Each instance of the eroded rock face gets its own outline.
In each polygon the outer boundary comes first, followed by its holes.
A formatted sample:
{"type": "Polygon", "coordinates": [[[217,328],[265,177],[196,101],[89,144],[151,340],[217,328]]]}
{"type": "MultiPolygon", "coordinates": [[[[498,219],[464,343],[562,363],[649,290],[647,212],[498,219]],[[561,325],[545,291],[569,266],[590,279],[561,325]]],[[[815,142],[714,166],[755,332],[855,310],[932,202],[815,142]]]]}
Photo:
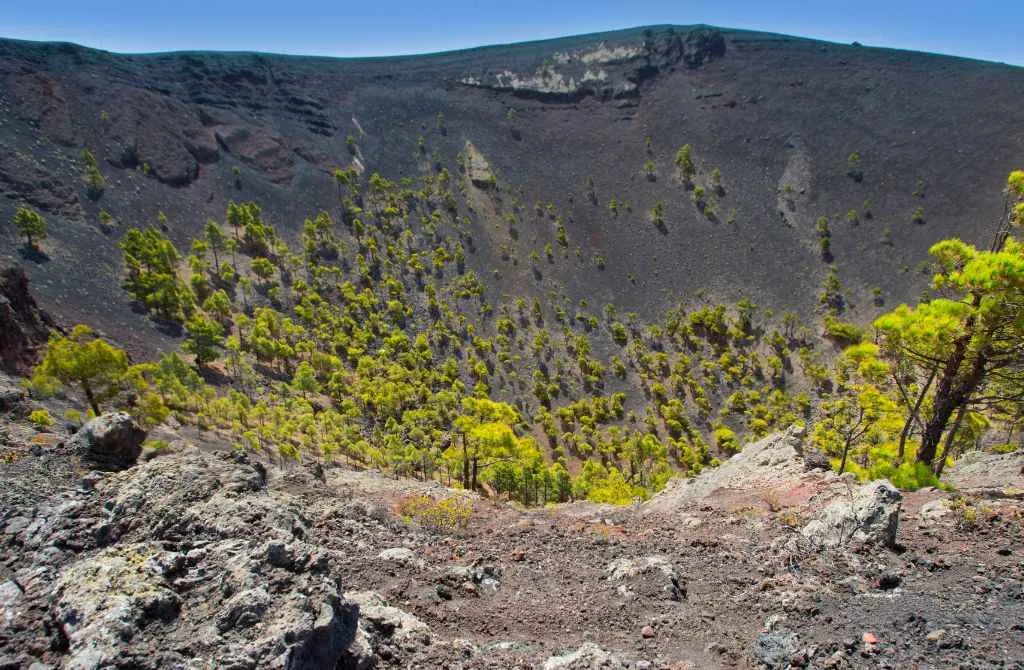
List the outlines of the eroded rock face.
{"type": "Polygon", "coordinates": [[[115,412],[101,415],[87,423],[70,441],[70,446],[79,455],[83,462],[95,469],[107,471],[123,470],[134,465],[142,451],[142,443],[145,439],[147,433],[137,425],[129,414],[122,412],[115,412]]]}
{"type": "Polygon", "coordinates": [[[807,524],[801,531],[802,536],[815,548],[838,548],[852,543],[875,544],[891,548],[895,548],[902,494],[888,480],[877,480],[858,489],[851,499],[838,501],[825,508],[819,518],[807,524]]]}
{"type": "Polygon", "coordinates": [[[53,322],[49,315],[39,308],[28,289],[28,279],[23,270],[17,266],[0,271],[0,368],[14,374],[26,374],[37,359],[39,350],[46,342],[53,322]]]}

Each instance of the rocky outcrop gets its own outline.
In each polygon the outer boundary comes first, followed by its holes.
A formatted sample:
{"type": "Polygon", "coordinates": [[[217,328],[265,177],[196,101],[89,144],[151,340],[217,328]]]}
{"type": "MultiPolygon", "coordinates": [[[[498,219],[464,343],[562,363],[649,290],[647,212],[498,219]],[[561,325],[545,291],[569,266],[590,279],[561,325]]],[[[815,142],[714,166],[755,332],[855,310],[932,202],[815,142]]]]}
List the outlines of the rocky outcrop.
{"type": "Polygon", "coordinates": [[[239,123],[215,127],[214,132],[217,143],[226,151],[246,163],[260,170],[274,183],[287,183],[292,179],[295,162],[295,155],[285,144],[284,140],[261,128],[239,123]]]}
{"type": "MultiPolygon", "coordinates": [[[[367,597],[361,647],[356,643],[360,617],[358,605],[342,596],[338,578],[346,556],[306,541],[312,532],[310,516],[320,517],[339,504],[338,498],[322,497],[315,510],[289,493],[267,490],[265,469],[239,453],[205,454],[191,448],[106,476],[14,517],[0,511],[0,544],[20,555],[10,584],[0,588],[0,623],[10,618],[3,639],[12,651],[30,649],[38,660],[68,668],[130,667],[153,670],[169,667],[278,668],[289,670],[328,670],[373,667],[377,647],[391,644],[394,655],[402,652],[395,639],[408,644],[426,628],[404,612],[367,597]],[[40,649],[49,649],[42,659],[36,639],[43,633],[53,638],[40,649]]],[[[104,415],[102,419],[124,427],[120,417],[104,415]]]]}
{"type": "Polygon", "coordinates": [[[960,491],[967,494],[992,498],[1009,498],[1024,499],[1024,449],[1011,453],[1001,454],[976,451],[969,452],[957,459],[955,463],[946,470],[944,480],[960,491]]]}
{"type": "Polygon", "coordinates": [[[28,280],[24,270],[18,267],[11,267],[0,272],[0,367],[8,372],[15,374],[26,374],[37,360],[40,347],[46,343],[50,329],[54,327],[54,323],[48,314],[39,308],[28,289],[28,280]]]}
{"type": "Polygon", "coordinates": [[[86,465],[95,469],[106,471],[114,471],[123,470],[134,465],[142,451],[142,443],[147,435],[126,412],[116,412],[104,414],[90,421],[72,437],[69,443],[72,449],[86,465]]]}
{"type": "Polygon", "coordinates": [[[878,480],[862,486],[848,499],[835,502],[824,509],[819,518],[812,521],[801,530],[801,536],[815,548],[838,548],[854,543],[862,545],[878,545],[891,548],[895,548],[902,496],[899,490],[886,480],[878,480]]]}
{"type": "Polygon", "coordinates": [[[460,81],[464,85],[508,92],[520,97],[537,99],[547,102],[573,102],[592,96],[605,100],[637,97],[644,83],[682,63],[687,68],[694,69],[725,55],[727,47],[725,37],[720,31],[712,29],[695,29],[681,34],[672,29],[661,31],[645,30],[642,40],[614,43],[605,42],[583,49],[556,53],[533,71],[505,69],[465,76],[460,81]]]}
{"type": "Polygon", "coordinates": [[[707,469],[696,477],[672,480],[661,493],[654,496],[644,506],[645,513],[672,513],[687,509],[698,501],[705,501],[730,509],[753,505],[775,507],[786,507],[803,504],[840,484],[842,480],[827,468],[818,455],[804,446],[805,430],[795,424],[784,432],[771,435],[748,445],[716,468],[707,469]]]}
{"type": "Polygon", "coordinates": [[[482,188],[487,188],[495,186],[496,182],[496,178],[488,160],[472,143],[467,141],[465,145],[466,165],[466,175],[475,186],[482,188]]]}

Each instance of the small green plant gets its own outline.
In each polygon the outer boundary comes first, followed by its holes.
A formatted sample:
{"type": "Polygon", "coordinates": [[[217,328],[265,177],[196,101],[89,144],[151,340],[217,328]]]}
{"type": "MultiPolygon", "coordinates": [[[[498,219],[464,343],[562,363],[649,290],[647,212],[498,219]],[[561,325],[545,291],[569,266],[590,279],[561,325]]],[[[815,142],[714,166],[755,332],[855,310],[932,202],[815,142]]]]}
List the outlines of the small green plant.
{"type": "Polygon", "coordinates": [[[848,174],[854,181],[859,182],[863,180],[863,173],[861,169],[861,157],[858,151],[853,151],[848,157],[847,162],[848,174]]]}
{"type": "Polygon", "coordinates": [[[966,496],[960,496],[950,501],[949,506],[953,516],[954,527],[958,530],[964,532],[974,531],[978,529],[983,521],[990,520],[994,514],[993,509],[980,501],[966,496]]]}
{"type": "Polygon", "coordinates": [[[649,214],[652,224],[659,228],[664,228],[664,205],[662,201],[657,201],[651,209],[649,214]]]}
{"type": "Polygon", "coordinates": [[[94,154],[86,147],[82,152],[82,159],[85,164],[84,175],[84,180],[86,184],[88,196],[93,199],[98,199],[103,193],[106,187],[106,183],[101,171],[97,160],[94,154]]]}
{"type": "Polygon", "coordinates": [[[824,319],[825,334],[829,338],[845,346],[859,343],[863,341],[865,337],[865,333],[863,329],[852,323],[841,320],[831,315],[826,315],[824,319]]]}
{"type": "Polygon", "coordinates": [[[33,410],[29,416],[29,421],[38,428],[46,428],[54,425],[54,420],[47,409],[41,408],[42,409],[33,410]]]}
{"type": "Polygon", "coordinates": [[[441,530],[454,530],[467,528],[473,512],[472,502],[467,499],[455,496],[436,500],[426,495],[411,495],[404,498],[398,503],[397,512],[399,516],[405,523],[416,524],[429,528],[441,530]]]}
{"type": "Polygon", "coordinates": [[[643,167],[643,171],[646,177],[650,181],[655,181],[657,177],[656,172],[656,166],[653,160],[649,159],[645,161],[643,167]]]}
{"type": "Polygon", "coordinates": [[[695,168],[692,155],[692,149],[690,144],[684,144],[677,152],[675,162],[680,172],[684,184],[690,184],[695,173],[695,168]]]}
{"type": "Polygon", "coordinates": [[[925,211],[922,206],[918,206],[912,213],[912,219],[913,223],[921,225],[925,223],[925,211]]]}

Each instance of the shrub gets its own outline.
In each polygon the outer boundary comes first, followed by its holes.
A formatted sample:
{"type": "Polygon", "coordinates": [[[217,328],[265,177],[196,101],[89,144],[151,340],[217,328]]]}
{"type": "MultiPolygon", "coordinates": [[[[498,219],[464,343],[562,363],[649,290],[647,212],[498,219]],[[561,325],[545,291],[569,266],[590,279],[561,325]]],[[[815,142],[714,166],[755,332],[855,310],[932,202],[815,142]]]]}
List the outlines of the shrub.
{"type": "Polygon", "coordinates": [[[40,428],[50,427],[54,424],[54,420],[47,409],[41,408],[31,412],[29,416],[29,421],[36,426],[40,428]]]}
{"type": "Polygon", "coordinates": [[[411,495],[404,498],[399,502],[397,512],[404,522],[417,524],[425,527],[442,530],[453,530],[466,528],[473,511],[472,501],[459,497],[450,497],[437,500],[425,495],[411,495]]]}
{"type": "Polygon", "coordinates": [[[864,340],[865,336],[863,329],[852,323],[841,320],[831,315],[826,315],[824,319],[825,332],[826,336],[844,345],[860,343],[864,340]]]}

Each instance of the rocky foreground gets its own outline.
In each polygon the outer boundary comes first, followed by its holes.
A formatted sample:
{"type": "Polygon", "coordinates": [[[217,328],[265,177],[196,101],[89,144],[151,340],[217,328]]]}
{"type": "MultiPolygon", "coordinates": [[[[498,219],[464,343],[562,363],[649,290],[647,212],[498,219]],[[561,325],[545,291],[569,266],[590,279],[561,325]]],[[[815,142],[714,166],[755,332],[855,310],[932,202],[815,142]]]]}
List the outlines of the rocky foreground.
{"type": "Polygon", "coordinates": [[[0,503],[0,668],[563,668],[874,667],[897,668],[1024,668],[1024,565],[1019,455],[999,464],[997,485],[973,462],[974,486],[1000,498],[955,500],[939,491],[902,495],[883,481],[863,486],[820,469],[796,430],[751,445],[726,465],[630,510],[579,504],[533,511],[420,482],[402,481],[339,467],[277,467],[219,446],[215,436],[164,432],[172,446],[136,459],[140,438],[126,416],[107,415],[71,435],[35,432],[18,420],[18,393],[8,388],[0,503]]]}

